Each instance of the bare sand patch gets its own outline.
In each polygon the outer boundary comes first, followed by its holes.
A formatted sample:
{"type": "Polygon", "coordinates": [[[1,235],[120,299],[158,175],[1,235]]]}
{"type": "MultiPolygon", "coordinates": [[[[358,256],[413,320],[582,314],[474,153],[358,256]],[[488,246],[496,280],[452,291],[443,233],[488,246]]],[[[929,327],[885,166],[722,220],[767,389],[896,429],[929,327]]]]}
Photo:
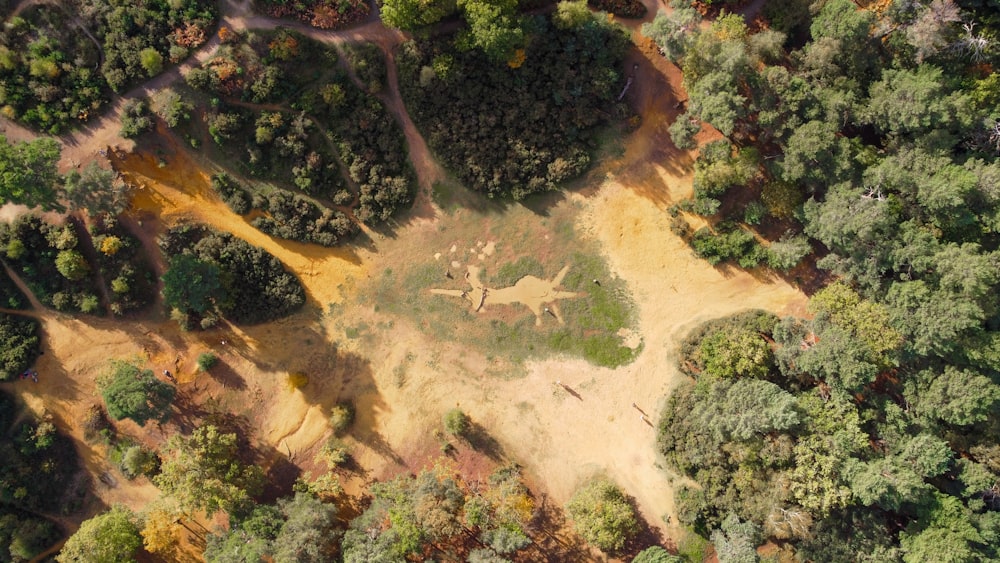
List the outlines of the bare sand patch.
{"type": "Polygon", "coordinates": [[[364,268],[356,251],[349,248],[329,248],[271,237],[257,230],[242,217],[232,212],[211,190],[209,174],[196,165],[183,151],[177,151],[164,160],[149,154],[140,153],[112,158],[113,166],[136,188],[133,203],[134,210],[155,214],[165,225],[187,220],[193,220],[232,234],[275,255],[290,271],[295,272],[305,286],[308,297],[321,307],[343,300],[341,289],[349,279],[364,275],[364,268]]]}

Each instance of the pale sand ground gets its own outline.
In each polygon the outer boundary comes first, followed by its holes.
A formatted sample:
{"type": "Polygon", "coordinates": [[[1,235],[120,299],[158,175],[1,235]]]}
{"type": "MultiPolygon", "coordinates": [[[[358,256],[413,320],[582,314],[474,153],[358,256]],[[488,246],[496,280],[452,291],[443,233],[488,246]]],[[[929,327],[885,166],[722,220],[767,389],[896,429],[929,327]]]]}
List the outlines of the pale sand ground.
{"type": "MultiPolygon", "coordinates": [[[[617,370],[597,368],[579,360],[560,359],[531,363],[524,378],[506,380],[484,374],[490,364],[483,354],[433,340],[417,326],[398,318],[370,340],[346,341],[335,326],[337,319],[387,319],[352,301],[360,285],[399,258],[399,247],[414,247],[413,260],[431,260],[419,241],[460,220],[460,213],[450,217],[431,206],[425,192],[418,202],[418,215],[399,228],[392,239],[375,237],[372,249],[328,249],[267,238],[231,212],[209,192],[207,175],[181,154],[163,168],[148,157],[130,157],[120,164],[135,182],[145,185],[134,202],[142,218],[159,217],[144,224],[146,238],[181,219],[205,222],[265,248],[301,277],[313,305],[342,304],[340,313],[320,319],[313,308],[287,320],[260,327],[226,330],[231,345],[219,349],[217,334],[183,334],[166,321],[120,322],[90,319],[76,320],[53,313],[44,314],[46,355],[39,360],[40,384],[15,383],[30,405],[53,414],[79,440],[82,412],[97,399],[93,381],[108,359],[147,352],[156,370],[181,358],[180,381],[197,382],[192,362],[200,351],[214,348],[245,381],[245,389],[227,394],[230,408],[255,412],[259,437],[281,454],[291,451],[296,462],[326,434],[326,409],[342,396],[354,396],[360,410],[355,435],[368,443],[355,443],[355,456],[374,477],[420,469],[407,464],[415,451],[427,458],[427,445],[442,413],[458,404],[497,439],[509,457],[524,465],[537,490],[552,503],[565,504],[575,487],[594,473],[605,472],[635,498],[644,517],[668,536],[676,536],[660,517],[674,513],[669,476],[656,465],[655,432],[630,405],[635,401],[654,422],[665,397],[681,380],[673,359],[676,344],[689,328],[704,320],[756,306],[781,313],[802,313],[805,296],[780,280],[758,279],[742,271],[724,272],[694,257],[684,242],[670,232],[666,206],[691,192],[690,155],[673,150],[664,136],[674,96],[680,97],[676,72],[645,51],[638,62],[644,66],[634,88],[644,124],[627,142],[625,154],[593,175],[597,187],[573,194],[557,205],[578,207],[577,234],[598,240],[614,273],[626,281],[637,302],[643,351],[634,363],[617,370]],[[283,375],[296,369],[311,373],[310,383],[301,393],[287,390],[283,375]],[[325,342],[339,341],[341,353],[336,355],[325,342]],[[557,380],[571,388],[580,398],[555,385],[557,380]],[[405,371],[405,385],[397,377],[405,371]]],[[[139,509],[158,494],[150,484],[120,480],[116,488],[98,486],[98,495],[105,503],[122,502],[139,509]]],[[[96,476],[109,468],[100,446],[80,446],[87,466],[96,476]]],[[[147,428],[147,440],[162,441],[165,432],[147,428]]]]}

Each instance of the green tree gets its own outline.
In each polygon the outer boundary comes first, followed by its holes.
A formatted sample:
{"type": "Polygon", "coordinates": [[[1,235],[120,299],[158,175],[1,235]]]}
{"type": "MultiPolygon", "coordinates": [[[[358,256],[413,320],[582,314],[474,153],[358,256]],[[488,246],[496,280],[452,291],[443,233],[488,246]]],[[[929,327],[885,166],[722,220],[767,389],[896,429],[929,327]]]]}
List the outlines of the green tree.
{"type": "Polygon", "coordinates": [[[110,169],[105,169],[98,165],[96,161],[92,161],[80,171],[72,170],[65,176],[65,194],[71,210],[86,210],[93,218],[103,214],[117,216],[125,210],[129,202],[130,191],[128,185],[118,177],[117,173],[110,169]]]}
{"type": "Polygon", "coordinates": [[[972,522],[970,512],[957,498],[937,493],[931,503],[921,511],[920,518],[911,524],[900,536],[900,543],[903,553],[903,562],[910,563],[933,561],[945,561],[955,563],[971,562],[984,560],[981,548],[983,538],[972,522]]]}
{"type": "Polygon", "coordinates": [[[720,528],[712,533],[711,539],[714,545],[720,563],[755,563],[760,561],[755,549],[762,539],[759,527],[752,523],[742,521],[734,514],[730,514],[723,521],[720,528]]]}
{"type": "Polygon", "coordinates": [[[458,0],[458,4],[470,28],[459,35],[458,45],[466,50],[477,49],[494,62],[510,61],[516,49],[524,45],[525,39],[521,20],[517,13],[517,0],[458,0]]]}
{"type": "Polygon", "coordinates": [[[213,352],[204,352],[198,356],[196,363],[200,371],[207,372],[218,363],[218,358],[213,352]]]}
{"type": "Polygon", "coordinates": [[[723,378],[746,377],[765,377],[773,365],[773,355],[769,345],[762,335],[750,329],[742,327],[730,327],[716,330],[703,339],[699,347],[699,358],[707,373],[723,378]]]}
{"type": "Polygon", "coordinates": [[[455,436],[463,436],[468,432],[470,425],[470,419],[461,409],[455,408],[448,411],[443,418],[444,427],[447,432],[455,436]]]}
{"type": "Polygon", "coordinates": [[[206,539],[205,560],[209,563],[237,563],[258,562],[273,556],[273,541],[278,535],[284,522],[284,516],[276,506],[268,505],[257,505],[246,518],[234,520],[227,532],[210,534],[206,539]]]}
{"type": "Polygon", "coordinates": [[[456,0],[386,0],[381,4],[379,15],[382,21],[387,25],[400,29],[410,31],[436,23],[445,17],[454,13],[457,9],[456,0]]]}
{"type": "Polygon", "coordinates": [[[666,58],[674,62],[681,62],[689,48],[691,48],[698,36],[700,23],[702,19],[701,13],[697,11],[691,3],[680,1],[671,1],[671,12],[659,11],[653,21],[643,24],[641,30],[643,35],[655,41],[666,58]]]}
{"type": "Polygon", "coordinates": [[[148,76],[152,77],[160,73],[163,68],[163,55],[153,47],[149,47],[139,51],[139,60],[141,65],[146,72],[148,76]]]}
{"type": "Polygon", "coordinates": [[[552,17],[555,26],[562,29],[571,29],[579,27],[592,20],[593,17],[587,4],[587,0],[563,0],[557,3],[556,11],[552,17]]]}
{"type": "Polygon", "coordinates": [[[89,273],[90,268],[86,260],[80,252],[74,249],[61,250],[56,257],[55,264],[58,271],[67,279],[71,281],[78,281],[84,278],[89,273]]]}
{"type": "Polygon", "coordinates": [[[304,493],[297,493],[293,498],[279,500],[279,507],[285,519],[271,546],[275,563],[319,563],[334,560],[337,552],[338,543],[341,533],[337,528],[336,516],[337,510],[336,506],[323,503],[314,496],[304,493]]]}
{"type": "Polygon", "coordinates": [[[83,522],[78,531],[69,538],[56,558],[59,563],[119,563],[136,560],[134,556],[142,543],[138,527],[135,521],[135,515],[128,509],[120,505],[115,505],[109,511],[83,522]]]}
{"type": "Polygon", "coordinates": [[[612,482],[605,478],[596,478],[576,491],[566,507],[568,513],[574,521],[574,528],[588,542],[601,550],[612,553],[620,551],[639,531],[639,523],[633,507],[622,491],[612,482]]]}
{"type": "Polygon", "coordinates": [[[168,270],[162,275],[164,303],[169,307],[184,311],[192,311],[202,315],[215,306],[225,295],[221,281],[219,268],[215,264],[201,260],[190,254],[178,254],[171,259],[168,270]]]}
{"type": "Polygon", "coordinates": [[[183,511],[190,512],[203,510],[210,514],[222,509],[230,513],[246,509],[252,497],[260,492],[264,481],[263,469],[258,465],[242,463],[236,435],[232,433],[222,433],[215,425],[206,425],[198,428],[189,436],[174,435],[166,444],[161,471],[153,480],[163,493],[174,498],[183,511]]]}
{"type": "Polygon", "coordinates": [[[0,135],[0,201],[13,202],[31,207],[40,206],[44,209],[52,209],[57,207],[57,200],[60,194],[61,181],[57,169],[61,148],[56,140],[46,137],[31,141],[9,144],[5,136],[0,135]]]}
{"type": "Polygon", "coordinates": [[[99,378],[98,385],[110,416],[116,420],[127,418],[131,419],[141,426],[150,420],[164,421],[169,417],[172,404],[176,391],[175,387],[157,379],[151,370],[141,370],[136,364],[125,361],[117,360],[112,362],[110,371],[99,378]]]}
{"type": "Polygon", "coordinates": [[[632,561],[632,563],[682,563],[684,560],[680,557],[671,554],[665,549],[659,546],[652,546],[640,552],[632,561]]]}

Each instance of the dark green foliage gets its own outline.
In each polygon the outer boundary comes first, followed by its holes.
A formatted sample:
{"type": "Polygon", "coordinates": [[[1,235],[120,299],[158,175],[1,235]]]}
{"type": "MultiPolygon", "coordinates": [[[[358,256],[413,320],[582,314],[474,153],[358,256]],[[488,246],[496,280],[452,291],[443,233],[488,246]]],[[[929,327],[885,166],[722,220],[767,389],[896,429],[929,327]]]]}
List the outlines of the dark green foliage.
{"type": "MultiPolygon", "coordinates": [[[[11,278],[7,275],[6,271],[0,271],[0,308],[11,309],[23,309],[28,308],[29,304],[27,299],[22,293],[11,278]]],[[[0,256],[6,257],[4,252],[0,249],[0,256]]]]}
{"type": "Polygon", "coordinates": [[[206,313],[224,299],[226,295],[221,283],[219,267],[213,263],[201,260],[190,254],[179,254],[172,258],[168,269],[163,276],[163,293],[165,305],[171,308],[202,314],[206,313]]]}
{"type": "Polygon", "coordinates": [[[141,370],[137,364],[120,361],[113,361],[110,370],[99,379],[98,384],[109,415],[117,421],[127,417],[143,427],[149,419],[164,422],[169,418],[171,407],[176,391],[175,387],[157,379],[151,370],[141,370]]]}
{"type": "MultiPolygon", "coordinates": [[[[51,422],[37,419],[30,414],[14,424],[22,408],[12,396],[0,391],[0,459],[5,460],[0,466],[0,511],[24,509],[36,514],[40,512],[70,514],[79,508],[79,492],[71,486],[72,477],[79,469],[79,459],[72,441],[56,430],[51,422]]],[[[43,379],[47,374],[39,374],[43,379]]]]}
{"type": "Polygon", "coordinates": [[[288,315],[300,308],[305,303],[305,292],[297,278],[285,270],[281,262],[265,251],[229,234],[215,232],[205,228],[183,225],[171,230],[160,239],[160,246],[171,259],[172,268],[164,274],[164,294],[168,305],[206,318],[211,317],[215,309],[225,317],[237,323],[258,323],[288,315]],[[196,286],[190,283],[192,271],[203,277],[203,283],[196,286]],[[174,272],[175,263],[182,267],[174,272]],[[218,284],[207,282],[217,278],[218,284]]]}
{"type": "Polygon", "coordinates": [[[97,312],[97,291],[94,281],[88,273],[93,271],[94,267],[84,261],[79,238],[75,224],[71,221],[62,226],[44,222],[36,216],[26,215],[20,217],[12,223],[0,223],[0,249],[6,248],[6,263],[14,269],[39,301],[62,311],[73,309],[91,313],[97,312]]]}
{"type": "Polygon", "coordinates": [[[98,69],[102,54],[100,47],[88,37],[89,31],[80,27],[71,8],[53,5],[30,6],[10,21],[0,39],[0,70],[4,83],[4,93],[1,101],[7,116],[49,133],[57,134],[78,121],[84,121],[95,114],[108,100],[107,86],[98,69]]]}
{"type": "Polygon", "coordinates": [[[714,265],[720,263],[735,262],[742,268],[755,268],[767,259],[767,252],[752,233],[735,224],[726,222],[716,225],[714,231],[708,227],[703,227],[695,232],[691,240],[691,244],[696,254],[714,265]]]}
{"type": "Polygon", "coordinates": [[[267,199],[268,216],[254,218],[252,225],[265,233],[276,237],[313,243],[325,246],[335,246],[344,239],[358,233],[358,227],[341,212],[318,206],[310,199],[281,190],[274,190],[267,199]]]}
{"type": "Polygon", "coordinates": [[[147,102],[140,99],[130,99],[124,103],[120,120],[121,124],[121,135],[126,138],[131,138],[136,137],[149,130],[154,126],[147,102]]]}
{"type": "MultiPolygon", "coordinates": [[[[253,103],[292,104],[278,111],[251,110],[238,104],[217,103],[217,109],[206,116],[209,131],[228,157],[248,175],[302,191],[322,201],[352,207],[358,219],[365,222],[387,221],[396,211],[412,204],[414,187],[402,132],[382,103],[375,96],[361,90],[336,66],[337,50],[287,30],[251,35],[244,41],[220,50],[203,68],[192,71],[187,78],[190,85],[226,99],[239,98],[253,103]]],[[[284,207],[290,215],[260,222],[274,236],[332,245],[356,229],[339,211],[331,211],[288,193],[274,191],[280,202],[272,206],[271,213],[284,207]],[[305,213],[309,220],[291,217],[305,213]]],[[[348,54],[356,73],[369,91],[377,93],[385,84],[385,63],[380,49],[368,43],[351,47],[348,54]]],[[[221,195],[239,212],[245,207],[233,190],[222,187],[233,196],[221,195]]]]}
{"type": "Polygon", "coordinates": [[[524,63],[516,68],[494,62],[477,51],[452,54],[445,39],[408,44],[398,57],[402,93],[414,120],[438,156],[468,186],[493,196],[510,195],[519,199],[533,193],[548,190],[581,173],[589,164],[593,129],[601,124],[621,85],[617,69],[627,43],[626,36],[619,29],[596,17],[584,25],[570,29],[549,28],[548,24],[539,22],[539,35],[546,38],[527,47],[524,63]],[[440,63],[445,53],[450,58],[446,73],[440,63]]]}
{"type": "Polygon", "coordinates": [[[0,560],[6,563],[13,561],[18,562],[31,560],[61,538],[62,534],[58,527],[52,522],[46,519],[6,507],[0,507],[0,560]]]}
{"type": "Polygon", "coordinates": [[[199,47],[209,36],[217,18],[217,8],[212,4],[203,0],[182,0],[172,3],[139,4],[122,0],[80,0],[79,11],[80,16],[102,41],[104,57],[100,67],[101,73],[108,86],[115,92],[121,92],[129,85],[152,74],[144,65],[140,53],[147,49],[155,50],[160,56],[161,61],[170,59],[172,46],[191,48],[199,47]]]}
{"type": "Polygon", "coordinates": [[[346,45],[346,56],[356,76],[369,93],[380,93],[386,85],[386,71],[385,61],[381,50],[377,45],[370,43],[361,43],[346,45]]]}
{"type": "Polygon", "coordinates": [[[52,134],[59,133],[98,114],[109,99],[109,89],[120,93],[130,84],[160,72],[170,55],[201,45],[210,33],[216,18],[214,5],[198,0],[185,0],[174,3],[137,4],[118,0],[83,0],[70,6],[47,4],[29,7],[11,21],[0,38],[0,74],[4,82],[4,93],[0,101],[7,116],[52,134]]]}
{"type": "Polygon", "coordinates": [[[119,223],[108,215],[94,221],[91,230],[92,239],[97,259],[96,264],[106,285],[112,313],[118,315],[143,308],[152,302],[155,296],[154,275],[143,252],[141,242],[119,223]]]}
{"type": "Polygon", "coordinates": [[[51,209],[57,206],[57,199],[61,182],[56,166],[60,157],[61,148],[55,140],[50,138],[42,138],[37,140],[8,143],[5,136],[0,135],[0,201],[18,203],[31,207],[40,206],[44,209],[51,209]]]}
{"type": "Polygon", "coordinates": [[[244,215],[250,212],[251,208],[251,196],[241,184],[230,176],[224,173],[212,175],[211,186],[233,212],[240,215],[244,215]]]}
{"type": "Polygon", "coordinates": [[[90,217],[96,219],[102,219],[106,216],[114,217],[125,211],[129,202],[129,188],[114,170],[102,168],[96,161],[92,161],[80,171],[74,169],[67,173],[64,179],[64,194],[69,203],[70,209],[74,211],[86,210],[90,217]]]}
{"type": "Polygon", "coordinates": [[[41,353],[40,338],[40,325],[35,319],[0,313],[0,381],[5,381],[13,379],[21,374],[30,367],[41,353]]]}
{"type": "Polygon", "coordinates": [[[573,520],[576,531],[591,544],[604,551],[612,553],[620,551],[639,531],[639,525],[634,508],[629,500],[615,484],[604,478],[597,478],[578,489],[566,507],[567,512],[573,520]]]}

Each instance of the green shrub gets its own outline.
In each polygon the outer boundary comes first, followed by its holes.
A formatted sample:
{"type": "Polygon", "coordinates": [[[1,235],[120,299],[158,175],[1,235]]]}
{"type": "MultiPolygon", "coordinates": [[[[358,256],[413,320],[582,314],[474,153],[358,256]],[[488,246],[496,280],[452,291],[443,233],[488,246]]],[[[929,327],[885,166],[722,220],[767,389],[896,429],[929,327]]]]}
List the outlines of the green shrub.
{"type": "Polygon", "coordinates": [[[207,372],[211,370],[211,368],[217,364],[218,358],[213,352],[204,352],[199,355],[196,362],[199,370],[203,372],[207,372]]]}
{"type": "Polygon", "coordinates": [[[153,122],[150,115],[148,106],[144,100],[131,99],[125,102],[120,120],[121,124],[121,135],[126,138],[131,138],[136,137],[153,128],[153,122]]]}
{"type": "Polygon", "coordinates": [[[453,408],[444,415],[443,420],[444,427],[447,432],[455,436],[464,436],[470,429],[470,419],[463,411],[458,408],[453,408]]]}
{"type": "Polygon", "coordinates": [[[587,542],[603,551],[614,553],[621,551],[627,542],[634,538],[639,532],[639,522],[634,508],[621,490],[612,482],[605,478],[597,478],[578,489],[566,506],[567,513],[574,521],[574,528],[587,542]]]}
{"type": "Polygon", "coordinates": [[[353,406],[348,403],[340,403],[331,408],[331,412],[329,420],[330,426],[336,435],[343,433],[353,422],[355,412],[353,406]]]}

